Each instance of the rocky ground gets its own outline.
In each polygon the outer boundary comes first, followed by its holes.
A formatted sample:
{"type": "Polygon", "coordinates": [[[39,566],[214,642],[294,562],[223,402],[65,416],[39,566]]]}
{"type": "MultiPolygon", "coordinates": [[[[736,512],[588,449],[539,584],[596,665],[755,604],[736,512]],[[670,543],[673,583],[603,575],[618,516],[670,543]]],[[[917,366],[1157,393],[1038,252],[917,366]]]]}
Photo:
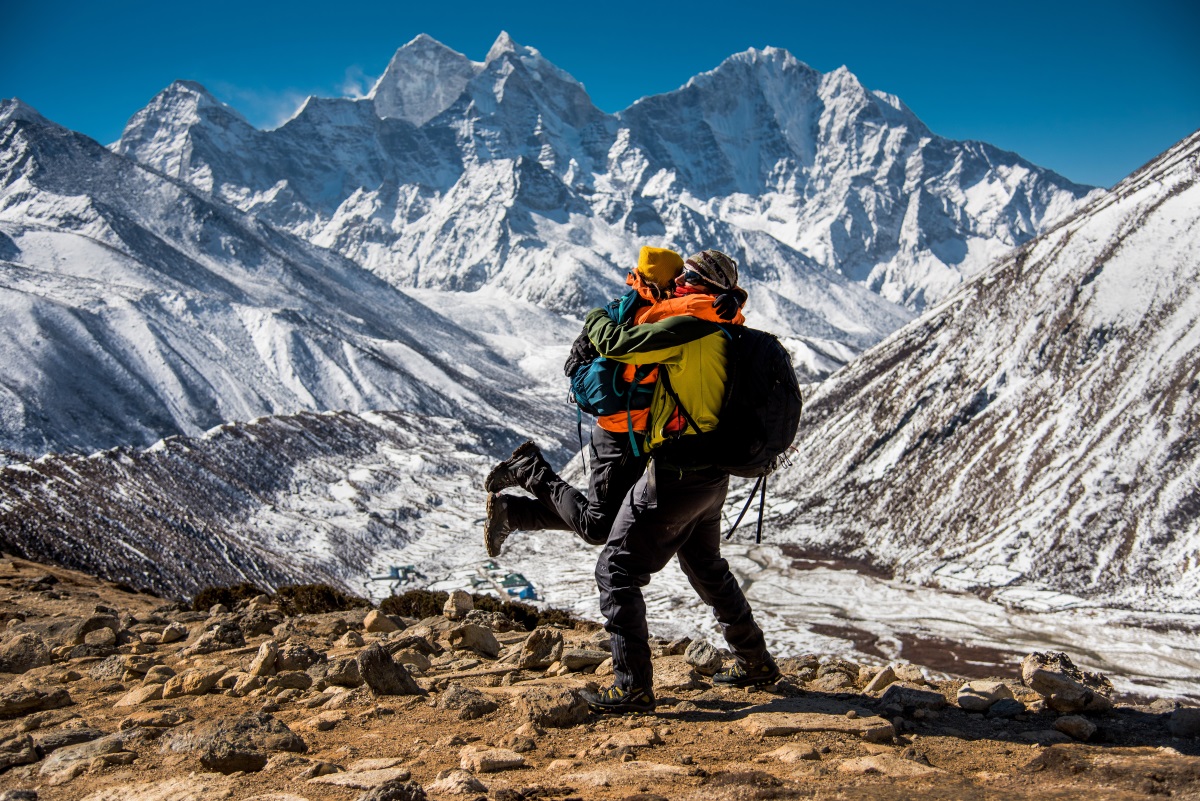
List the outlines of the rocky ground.
{"type": "Polygon", "coordinates": [[[226,798],[271,801],[458,799],[783,799],[792,798],[941,799],[1004,798],[1069,799],[1200,798],[1200,710],[1161,700],[1144,706],[1114,702],[1104,677],[1080,673],[1061,655],[1029,655],[1019,675],[972,682],[935,677],[915,665],[865,666],[819,655],[786,658],[783,681],[765,690],[718,689],[709,680],[723,656],[707,643],[655,641],[656,715],[598,718],[579,700],[578,690],[609,682],[605,635],[592,624],[524,630],[496,613],[469,610],[469,596],[452,596],[445,614],[417,621],[365,610],[286,616],[266,597],[200,612],[70,571],[7,558],[0,562],[0,672],[0,800],[177,801],[226,798]]]}

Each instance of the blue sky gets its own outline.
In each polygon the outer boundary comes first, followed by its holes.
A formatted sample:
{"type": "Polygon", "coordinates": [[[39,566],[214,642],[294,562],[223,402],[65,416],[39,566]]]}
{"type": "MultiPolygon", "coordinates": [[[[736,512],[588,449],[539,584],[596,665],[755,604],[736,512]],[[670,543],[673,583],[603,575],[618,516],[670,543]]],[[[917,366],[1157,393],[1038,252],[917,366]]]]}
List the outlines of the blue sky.
{"type": "Polygon", "coordinates": [[[422,31],[478,61],[503,29],[582,81],[599,108],[615,113],[645,95],[672,91],[693,76],[750,47],[779,46],[824,73],[844,64],[869,88],[897,94],[938,134],[956,139],[979,139],[1015,152],[1081,183],[1109,186],[1200,126],[1200,3],[1190,0],[1060,2],[1019,0],[978,6],[965,2],[780,2],[756,1],[663,3],[616,0],[600,4],[483,2],[446,0],[335,3],[218,1],[183,4],[113,0],[107,3],[10,0],[3,11],[6,33],[0,52],[0,97],[19,97],[51,119],[107,143],[117,139],[126,120],[174,79],[197,80],[256,125],[269,127],[288,117],[306,95],[337,96],[366,91],[398,48],[422,31]]]}

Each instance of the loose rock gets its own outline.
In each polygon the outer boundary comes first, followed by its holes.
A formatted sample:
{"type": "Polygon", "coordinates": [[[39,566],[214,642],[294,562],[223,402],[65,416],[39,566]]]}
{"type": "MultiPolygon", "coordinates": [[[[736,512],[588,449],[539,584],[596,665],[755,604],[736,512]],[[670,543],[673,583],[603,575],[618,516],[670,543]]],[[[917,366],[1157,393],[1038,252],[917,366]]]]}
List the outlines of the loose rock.
{"type": "Polygon", "coordinates": [[[1044,697],[1048,706],[1056,711],[1070,713],[1082,711],[1101,712],[1112,709],[1113,686],[1102,674],[1080,671],[1064,652],[1032,653],[1022,661],[1021,673],[1024,683],[1044,697]]]}
{"type": "Polygon", "coordinates": [[[362,651],[356,658],[359,674],[368,687],[377,695],[409,695],[424,694],[423,690],[412,678],[403,665],[395,663],[389,653],[377,644],[373,644],[362,651]]]}
{"type": "Polygon", "coordinates": [[[965,710],[983,712],[988,710],[993,704],[1002,699],[1014,699],[1011,689],[1004,682],[975,680],[965,683],[958,691],[956,700],[959,707],[965,710]]]}

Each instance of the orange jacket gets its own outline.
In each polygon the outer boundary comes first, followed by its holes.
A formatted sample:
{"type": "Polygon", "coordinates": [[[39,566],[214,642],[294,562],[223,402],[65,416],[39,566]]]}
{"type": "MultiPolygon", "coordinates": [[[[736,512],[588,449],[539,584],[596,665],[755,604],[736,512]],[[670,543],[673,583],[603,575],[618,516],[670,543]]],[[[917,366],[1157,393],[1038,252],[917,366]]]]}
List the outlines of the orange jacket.
{"type": "MultiPolygon", "coordinates": [[[[717,323],[744,324],[744,318],[739,311],[732,321],[720,320],[713,304],[714,296],[709,294],[692,294],[669,298],[654,302],[650,289],[639,285],[641,280],[639,275],[635,282],[627,279],[627,283],[636,288],[642,297],[652,301],[651,305],[643,307],[634,312],[633,324],[651,323],[674,316],[686,315],[717,323]]],[[[628,432],[631,424],[634,432],[643,433],[648,430],[650,412],[647,408],[601,416],[597,420],[597,425],[610,432],[628,432]]],[[[622,378],[627,382],[633,382],[638,365],[629,364],[624,367],[622,378]]],[[[639,383],[648,384],[658,381],[656,367],[639,383]]]]}

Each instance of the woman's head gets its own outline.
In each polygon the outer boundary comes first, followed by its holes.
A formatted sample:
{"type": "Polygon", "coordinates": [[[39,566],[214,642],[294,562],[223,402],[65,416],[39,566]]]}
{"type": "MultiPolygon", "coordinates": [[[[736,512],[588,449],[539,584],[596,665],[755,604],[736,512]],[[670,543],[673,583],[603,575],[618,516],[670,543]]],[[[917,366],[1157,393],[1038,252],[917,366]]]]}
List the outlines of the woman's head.
{"type": "Polygon", "coordinates": [[[737,287],[738,274],[736,261],[720,251],[710,249],[702,251],[689,257],[684,263],[682,271],[676,279],[676,284],[680,286],[704,286],[716,293],[732,290],[737,287]]]}

